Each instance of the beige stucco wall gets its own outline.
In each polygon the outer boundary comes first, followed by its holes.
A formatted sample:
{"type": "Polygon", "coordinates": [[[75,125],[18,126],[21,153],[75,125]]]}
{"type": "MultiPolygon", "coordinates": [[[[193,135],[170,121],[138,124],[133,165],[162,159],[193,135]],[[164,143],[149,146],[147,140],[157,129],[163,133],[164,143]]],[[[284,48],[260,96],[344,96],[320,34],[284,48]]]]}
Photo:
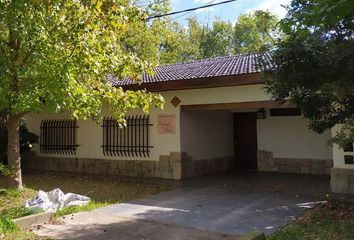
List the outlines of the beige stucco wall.
{"type": "MultiPolygon", "coordinates": [[[[150,113],[150,120],[153,125],[151,128],[151,134],[150,139],[151,143],[154,147],[151,151],[150,157],[146,158],[132,157],[104,156],[102,152],[102,130],[101,125],[91,121],[78,121],[77,142],[80,145],[75,156],[68,155],[67,157],[82,158],[124,159],[141,160],[139,159],[158,160],[160,155],[169,155],[170,152],[181,152],[180,139],[180,106],[182,105],[235,102],[256,101],[269,99],[262,89],[264,85],[248,85],[244,86],[237,86],[214,88],[183,90],[165,92],[161,93],[165,99],[166,104],[163,110],[158,110],[152,109],[150,113]],[[157,130],[157,118],[158,114],[175,114],[176,118],[176,133],[169,135],[158,135],[157,130]],[[176,96],[182,101],[178,107],[174,107],[170,101],[176,96]]],[[[30,130],[38,134],[40,133],[40,121],[43,119],[53,119],[68,118],[69,114],[57,114],[33,113],[26,116],[27,125],[30,130]]],[[[45,156],[47,155],[39,153],[39,146],[35,144],[34,149],[38,155],[45,156]]],[[[129,115],[142,114],[142,111],[132,111],[129,115]]],[[[109,117],[109,112],[104,109],[104,115],[109,117]]],[[[57,156],[52,154],[47,156],[57,156]]]]}
{"type": "Polygon", "coordinates": [[[233,114],[229,111],[197,111],[193,112],[181,112],[181,148],[183,152],[187,152],[189,156],[191,156],[193,160],[198,160],[215,159],[225,157],[229,157],[234,155],[233,136],[233,114]]]}
{"type": "MultiPolygon", "coordinates": [[[[179,152],[180,148],[179,135],[180,135],[179,126],[179,121],[176,121],[176,133],[172,135],[158,135],[157,130],[157,118],[158,114],[175,114],[177,120],[179,117],[179,108],[174,107],[170,102],[171,100],[170,96],[165,96],[166,104],[163,110],[152,109],[150,113],[150,121],[153,125],[150,129],[150,144],[155,147],[152,148],[149,157],[132,157],[104,156],[102,150],[102,136],[103,134],[101,124],[90,120],[85,121],[81,120],[78,121],[77,142],[80,145],[77,150],[75,155],[65,155],[67,158],[93,158],[135,160],[159,160],[159,155],[168,155],[172,152],[179,152]]],[[[35,133],[39,135],[40,131],[40,121],[43,119],[53,119],[70,118],[69,114],[57,114],[33,113],[26,116],[27,127],[35,133]]],[[[38,144],[35,144],[33,150],[36,151],[39,156],[58,156],[62,157],[63,155],[47,154],[40,154],[38,144]]],[[[145,114],[141,111],[137,110],[129,112],[129,115],[136,115],[145,114]]],[[[108,110],[104,108],[103,115],[108,117],[110,115],[108,110]]]]}
{"type": "Polygon", "coordinates": [[[281,117],[268,117],[265,119],[261,119],[257,120],[258,149],[273,152],[273,157],[278,158],[293,158],[316,159],[332,159],[332,147],[327,143],[331,136],[331,131],[326,131],[322,134],[318,134],[308,129],[308,121],[301,116],[283,116],[281,117]]]}
{"type": "MultiPolygon", "coordinates": [[[[181,146],[181,131],[180,123],[181,115],[181,105],[224,103],[244,102],[268,100],[270,99],[263,90],[263,85],[250,85],[199,89],[183,90],[164,92],[162,94],[165,99],[166,103],[164,110],[158,110],[152,109],[150,113],[150,120],[153,125],[150,129],[151,131],[150,142],[153,147],[149,158],[132,157],[104,156],[102,152],[102,129],[101,125],[91,121],[78,121],[77,141],[79,145],[76,155],[72,156],[68,155],[64,157],[83,158],[91,158],[137,160],[158,160],[160,155],[168,155],[172,152],[190,151],[195,155],[195,159],[202,159],[214,157],[220,157],[224,152],[228,154],[232,152],[233,133],[231,120],[222,114],[201,113],[200,118],[204,114],[208,115],[209,122],[206,122],[204,127],[211,126],[215,127],[209,131],[213,136],[225,140],[218,145],[212,145],[216,148],[209,148],[201,149],[196,146],[197,142],[205,139],[206,133],[198,130],[200,134],[199,139],[193,142],[188,137],[186,145],[181,146]],[[159,135],[157,129],[157,120],[158,114],[174,114],[176,118],[176,133],[167,135],[159,135]],[[178,107],[174,107],[170,102],[174,97],[178,97],[182,101],[178,107]]],[[[279,118],[269,118],[258,121],[258,148],[262,150],[274,151],[274,157],[310,158],[319,159],[330,159],[332,156],[331,148],[325,143],[329,137],[330,133],[326,133],[322,135],[317,135],[308,130],[305,121],[300,118],[294,117],[283,117],[279,118]]],[[[39,135],[40,129],[40,121],[43,119],[53,119],[68,118],[68,114],[55,114],[33,113],[26,116],[28,128],[39,135]]],[[[130,115],[142,114],[142,111],[132,111],[130,115]]],[[[38,145],[34,145],[34,150],[40,155],[38,145]]],[[[109,112],[105,109],[104,116],[110,116],[109,112]]],[[[208,142],[209,146],[213,143],[208,142]]]]}
{"type": "MultiPolygon", "coordinates": [[[[333,166],[334,168],[353,169],[354,171],[354,164],[345,164],[344,157],[346,155],[350,155],[354,156],[354,152],[345,152],[336,145],[334,145],[333,148],[333,166]]],[[[336,125],[332,130],[332,136],[335,136],[340,127],[340,125],[336,125]]]]}

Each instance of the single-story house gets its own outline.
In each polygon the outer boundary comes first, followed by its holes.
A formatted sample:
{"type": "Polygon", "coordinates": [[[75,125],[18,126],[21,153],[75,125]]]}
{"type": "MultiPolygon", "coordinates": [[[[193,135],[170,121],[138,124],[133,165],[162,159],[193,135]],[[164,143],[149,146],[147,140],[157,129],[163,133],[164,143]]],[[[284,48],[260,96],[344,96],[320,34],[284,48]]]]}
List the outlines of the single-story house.
{"type": "MultiPolygon", "coordinates": [[[[156,76],[143,75],[141,85],[134,84],[128,78],[121,81],[111,79],[116,87],[133,90],[144,89],[161,94],[166,102],[163,110],[152,109],[148,116],[139,110],[129,112],[126,128],[120,128],[107,109],[104,109],[104,120],[100,125],[92,121],[72,120],[69,113],[56,114],[34,113],[26,115],[27,128],[40,136],[40,143],[34,145],[32,153],[23,157],[23,166],[25,170],[42,170],[109,175],[159,178],[180,180],[202,175],[220,172],[239,171],[278,172],[309,174],[331,175],[331,183],[333,192],[354,193],[354,182],[353,147],[345,152],[334,146],[329,145],[328,141],[335,132],[336,128],[317,134],[308,129],[308,121],[302,117],[300,110],[289,103],[281,105],[271,99],[264,89],[264,82],[261,77],[262,71],[257,63],[260,54],[247,54],[160,66],[156,67],[156,76]]],[[[271,66],[271,56],[265,52],[261,57],[271,66]]]]}

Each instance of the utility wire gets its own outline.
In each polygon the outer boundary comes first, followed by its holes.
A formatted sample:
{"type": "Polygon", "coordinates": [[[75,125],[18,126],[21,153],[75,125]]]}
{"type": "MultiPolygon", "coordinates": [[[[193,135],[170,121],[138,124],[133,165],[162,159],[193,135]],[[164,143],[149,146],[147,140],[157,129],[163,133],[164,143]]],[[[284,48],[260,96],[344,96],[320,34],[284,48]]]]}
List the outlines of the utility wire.
{"type": "Polygon", "coordinates": [[[167,0],[159,0],[155,2],[154,2],[150,0],[146,1],[145,3],[143,2],[142,2],[136,5],[138,7],[142,7],[155,4],[163,3],[163,2],[167,0]]]}
{"type": "Polygon", "coordinates": [[[198,7],[187,9],[182,10],[168,13],[164,14],[157,15],[145,18],[148,22],[149,20],[163,17],[168,16],[174,15],[182,13],[194,11],[196,10],[205,8],[214,6],[228,3],[233,2],[238,0],[226,0],[226,1],[210,4],[198,7]]]}
{"type": "MultiPolygon", "coordinates": [[[[179,19],[180,18],[191,13],[192,12],[187,12],[183,14],[172,19],[173,20],[179,19]]],[[[203,7],[207,5],[211,4],[217,0],[213,0],[209,2],[204,5],[203,6],[203,7]]]]}

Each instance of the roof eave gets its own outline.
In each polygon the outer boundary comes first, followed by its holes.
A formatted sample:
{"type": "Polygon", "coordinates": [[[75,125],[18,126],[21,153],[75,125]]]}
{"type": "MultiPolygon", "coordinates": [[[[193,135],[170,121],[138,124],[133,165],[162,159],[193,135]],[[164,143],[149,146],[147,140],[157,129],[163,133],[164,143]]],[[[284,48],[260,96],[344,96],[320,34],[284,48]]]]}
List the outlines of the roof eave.
{"type": "Polygon", "coordinates": [[[180,80],[166,81],[154,82],[138,84],[122,85],[116,87],[121,87],[125,90],[138,90],[145,89],[151,92],[158,92],[178,90],[194,89],[207,88],[221,87],[230,86],[247,85],[260,84],[264,83],[261,77],[261,73],[251,73],[235,75],[219,76],[203,78],[199,78],[180,80]]]}

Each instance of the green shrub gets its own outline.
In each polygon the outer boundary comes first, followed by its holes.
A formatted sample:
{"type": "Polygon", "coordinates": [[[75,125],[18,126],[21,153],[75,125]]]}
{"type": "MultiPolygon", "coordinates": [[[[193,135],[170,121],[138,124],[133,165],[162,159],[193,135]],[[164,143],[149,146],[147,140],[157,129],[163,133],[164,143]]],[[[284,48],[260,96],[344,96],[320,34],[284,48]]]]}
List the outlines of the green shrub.
{"type": "Polygon", "coordinates": [[[17,230],[18,230],[18,228],[14,222],[9,218],[1,215],[0,218],[0,234],[5,233],[13,232],[17,230]]]}
{"type": "Polygon", "coordinates": [[[0,162],[0,177],[1,175],[6,176],[7,176],[11,173],[10,172],[7,166],[0,162]]]}
{"type": "Polygon", "coordinates": [[[17,198],[20,197],[21,193],[19,189],[13,188],[7,188],[6,190],[5,188],[1,194],[13,199],[13,198],[17,198]]]}
{"type": "Polygon", "coordinates": [[[34,214],[36,212],[32,210],[25,207],[17,207],[15,208],[10,208],[2,211],[1,214],[3,216],[12,219],[18,218],[34,214]]]}

